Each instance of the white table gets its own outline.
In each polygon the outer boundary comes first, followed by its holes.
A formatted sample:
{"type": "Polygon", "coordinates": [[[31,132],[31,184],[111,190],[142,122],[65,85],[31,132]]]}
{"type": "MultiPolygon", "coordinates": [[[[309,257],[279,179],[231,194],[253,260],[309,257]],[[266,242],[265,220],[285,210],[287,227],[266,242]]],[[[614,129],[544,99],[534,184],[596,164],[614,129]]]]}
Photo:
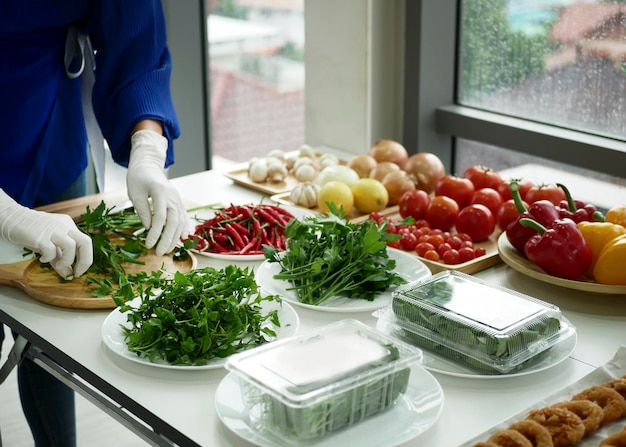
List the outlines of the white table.
{"type": "MultiPolygon", "coordinates": [[[[81,379],[85,387],[96,391],[104,401],[124,408],[119,411],[136,418],[163,436],[163,445],[168,445],[168,438],[174,445],[223,447],[252,445],[230,432],[217,417],[214,406],[214,396],[217,385],[226,374],[225,370],[191,371],[165,370],[128,362],[108,352],[101,341],[101,326],[109,311],[75,310],[54,307],[38,302],[16,288],[0,287],[0,320],[15,330],[40,348],[55,361],[81,379]]],[[[503,379],[467,379],[435,374],[443,389],[445,401],[441,417],[432,428],[404,445],[450,447],[458,446],[584,376],[611,359],[621,344],[626,344],[626,301],[623,296],[605,296],[578,292],[550,285],[524,276],[501,263],[475,275],[487,281],[514,289],[558,305],[569,320],[578,328],[578,343],[572,355],[562,363],[548,370],[529,375],[503,379]]],[[[234,184],[218,172],[210,171],[173,180],[183,196],[192,203],[205,204],[222,201],[244,203],[259,200],[259,194],[234,184]]],[[[375,319],[369,314],[334,314],[296,308],[301,320],[300,333],[343,318],[357,318],[373,326],[375,319]]],[[[220,261],[211,261],[203,257],[199,264],[220,267],[220,261]]],[[[364,445],[363,440],[354,439],[354,445],[364,445]]],[[[568,178],[566,184],[571,187],[572,181],[568,178]]]]}

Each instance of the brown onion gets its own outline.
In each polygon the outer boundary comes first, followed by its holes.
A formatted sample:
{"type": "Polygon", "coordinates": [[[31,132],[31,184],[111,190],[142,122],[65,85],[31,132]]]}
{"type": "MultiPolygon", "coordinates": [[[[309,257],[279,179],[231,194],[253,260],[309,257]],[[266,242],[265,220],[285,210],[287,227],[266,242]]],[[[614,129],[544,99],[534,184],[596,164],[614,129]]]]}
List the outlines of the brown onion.
{"type": "Polygon", "coordinates": [[[446,173],[444,164],[438,156],[432,153],[424,152],[420,152],[409,157],[407,161],[404,169],[414,180],[417,188],[430,193],[434,191],[437,183],[446,173]]]}
{"type": "Polygon", "coordinates": [[[348,166],[353,169],[359,174],[360,178],[368,178],[370,173],[377,165],[377,161],[371,155],[367,154],[360,154],[354,156],[348,160],[347,165],[348,166]]]}
{"type": "Polygon", "coordinates": [[[382,181],[386,175],[390,172],[396,171],[400,171],[400,167],[396,164],[392,162],[379,162],[370,172],[369,177],[377,180],[382,181]]]}
{"type": "Polygon", "coordinates": [[[397,141],[386,139],[380,139],[370,149],[369,154],[378,162],[388,161],[397,164],[402,170],[409,157],[408,153],[405,147],[397,141]]]}
{"type": "Polygon", "coordinates": [[[405,192],[416,189],[416,186],[414,182],[405,171],[400,170],[396,171],[389,172],[383,179],[382,182],[388,192],[389,197],[388,206],[398,205],[400,199],[405,192]]]}

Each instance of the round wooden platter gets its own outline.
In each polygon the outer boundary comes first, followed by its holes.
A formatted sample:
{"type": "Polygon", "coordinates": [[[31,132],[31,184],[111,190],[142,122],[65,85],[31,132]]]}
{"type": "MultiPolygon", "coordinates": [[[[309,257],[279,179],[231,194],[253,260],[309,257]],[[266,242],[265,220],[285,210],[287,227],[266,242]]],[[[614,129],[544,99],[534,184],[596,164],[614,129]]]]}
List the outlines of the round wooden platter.
{"type": "MultiPolygon", "coordinates": [[[[50,268],[43,268],[37,258],[31,258],[26,260],[8,264],[0,264],[0,284],[12,286],[21,289],[33,298],[44,303],[60,307],[80,309],[109,309],[117,307],[113,300],[110,296],[100,297],[91,296],[95,286],[87,284],[88,273],[79,278],[63,283],[57,273],[50,268]]],[[[197,261],[192,253],[184,260],[176,261],[170,256],[158,256],[153,249],[139,259],[146,264],[134,264],[128,263],[125,267],[127,273],[134,274],[144,271],[151,272],[161,269],[171,273],[178,271],[187,272],[196,267],[197,261]]]]}
{"type": "Polygon", "coordinates": [[[626,295],[626,285],[610,285],[602,284],[589,280],[572,280],[556,277],[548,274],[535,264],[530,261],[522,254],[511,245],[506,236],[506,233],[502,233],[498,239],[498,250],[500,257],[504,263],[519,272],[532,278],[551,284],[575,290],[603,294],[626,295]]]}

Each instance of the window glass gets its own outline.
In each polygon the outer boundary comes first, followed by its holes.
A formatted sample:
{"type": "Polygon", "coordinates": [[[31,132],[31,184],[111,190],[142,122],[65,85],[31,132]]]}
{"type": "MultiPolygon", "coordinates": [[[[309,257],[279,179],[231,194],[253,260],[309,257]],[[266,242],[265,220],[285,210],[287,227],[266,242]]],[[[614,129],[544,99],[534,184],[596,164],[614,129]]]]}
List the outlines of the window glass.
{"type": "Polygon", "coordinates": [[[212,155],[225,157],[237,161],[246,161],[255,156],[262,156],[273,149],[294,150],[304,144],[304,0],[208,0],[208,27],[210,79],[211,137],[212,155]]]}
{"type": "Polygon", "coordinates": [[[626,140],[626,61],[626,1],[534,0],[463,0],[461,20],[462,27],[458,99],[461,104],[619,139],[626,140]]]}

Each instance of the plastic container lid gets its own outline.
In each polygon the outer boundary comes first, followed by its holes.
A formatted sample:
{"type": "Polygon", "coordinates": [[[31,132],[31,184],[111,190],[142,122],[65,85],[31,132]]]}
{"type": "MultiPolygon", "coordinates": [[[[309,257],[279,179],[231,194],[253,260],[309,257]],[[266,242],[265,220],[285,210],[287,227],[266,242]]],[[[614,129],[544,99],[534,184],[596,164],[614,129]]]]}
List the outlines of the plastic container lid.
{"type": "Polygon", "coordinates": [[[239,377],[251,420],[257,428],[268,431],[290,440],[300,440],[314,438],[357,422],[368,416],[389,408],[407,387],[411,366],[422,359],[422,353],[420,349],[384,334],[356,320],[343,320],[303,335],[281,340],[233,355],[227,361],[225,367],[239,377]]]}
{"type": "Polygon", "coordinates": [[[505,373],[518,369],[573,333],[575,329],[562,315],[559,308],[551,304],[506,288],[490,285],[472,276],[454,271],[444,271],[424,280],[408,284],[392,293],[392,303],[382,316],[379,326],[385,333],[392,334],[421,347],[483,371],[505,373]]]}

